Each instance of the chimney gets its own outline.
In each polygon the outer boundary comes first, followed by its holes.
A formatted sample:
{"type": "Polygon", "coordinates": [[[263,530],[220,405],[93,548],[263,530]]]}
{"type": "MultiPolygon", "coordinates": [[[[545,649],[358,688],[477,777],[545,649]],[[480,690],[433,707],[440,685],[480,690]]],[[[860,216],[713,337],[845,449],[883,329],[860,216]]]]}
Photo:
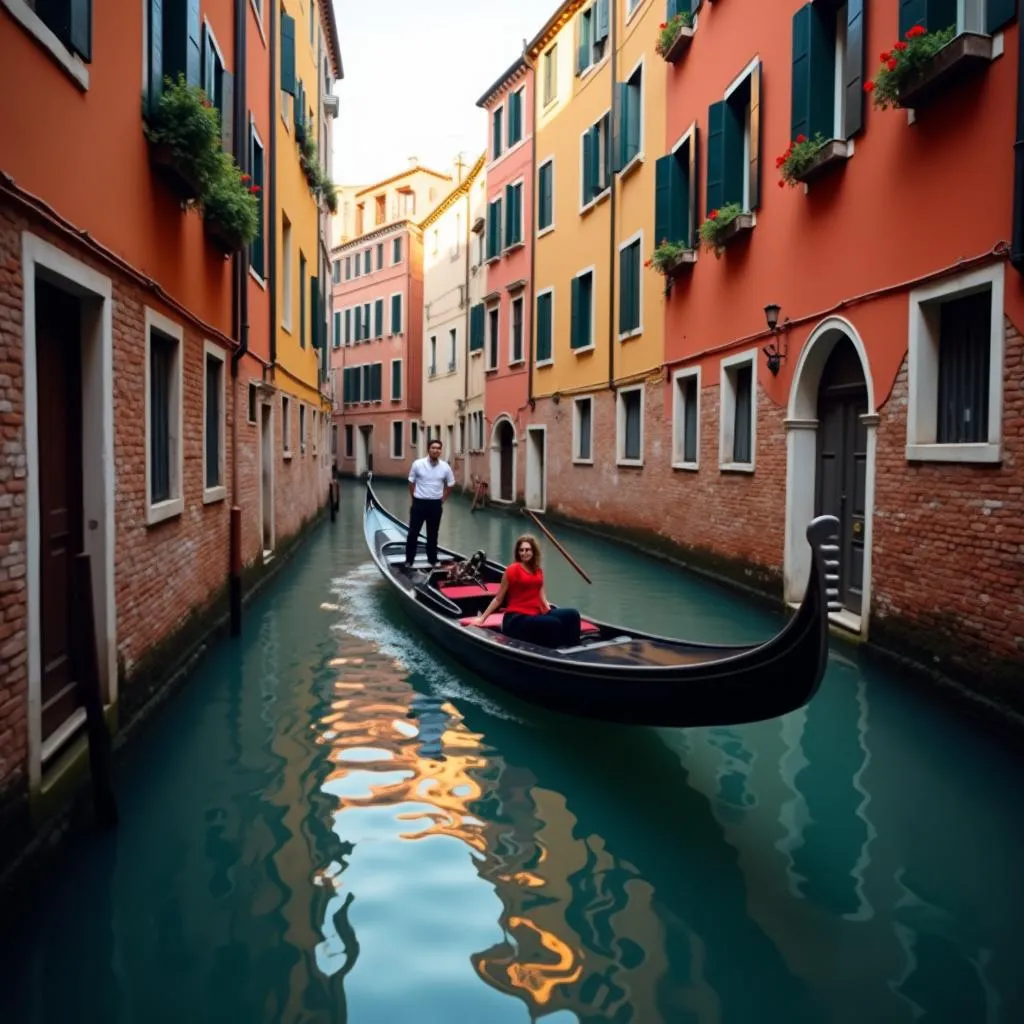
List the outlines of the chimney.
{"type": "Polygon", "coordinates": [[[419,162],[418,156],[412,155],[407,158],[409,163],[410,168],[417,166],[419,162]]]}
{"type": "Polygon", "coordinates": [[[457,186],[465,179],[468,166],[465,161],[465,153],[460,151],[456,156],[453,162],[453,183],[457,186]]]}

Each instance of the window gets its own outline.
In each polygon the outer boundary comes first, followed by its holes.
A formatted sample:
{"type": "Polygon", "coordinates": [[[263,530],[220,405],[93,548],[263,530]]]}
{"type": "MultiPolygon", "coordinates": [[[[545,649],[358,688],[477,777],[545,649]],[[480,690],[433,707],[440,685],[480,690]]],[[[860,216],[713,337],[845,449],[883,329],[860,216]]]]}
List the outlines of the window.
{"type": "Polygon", "coordinates": [[[550,158],[541,165],[538,170],[537,197],[537,205],[538,215],[537,224],[538,232],[549,230],[554,227],[553,204],[553,192],[554,158],[550,158]]]}
{"type": "Polygon", "coordinates": [[[671,153],[658,159],[655,166],[655,237],[659,242],[664,239],[683,244],[688,249],[697,250],[697,204],[696,199],[697,177],[696,159],[697,147],[697,127],[695,122],[677,143],[671,153]]]}
{"type": "Polygon", "coordinates": [[[181,327],[148,307],[144,313],[147,339],[146,425],[147,487],[148,494],[147,523],[154,524],[183,512],[182,365],[183,331],[181,327]]]}
{"type": "Polygon", "coordinates": [[[700,366],[677,371],[673,376],[673,436],[672,463],[675,468],[697,470],[699,463],[699,433],[700,427],[699,406],[700,384],[700,366]]]}
{"type": "Polygon", "coordinates": [[[400,401],[402,397],[402,359],[395,359],[391,361],[391,394],[390,396],[392,401],[400,401]]]}
{"type": "Polygon", "coordinates": [[[522,362],[524,358],[523,347],[523,298],[521,296],[512,300],[510,308],[510,365],[522,362]]]}
{"type": "Polygon", "coordinates": [[[404,423],[401,421],[393,421],[392,425],[391,448],[391,458],[400,460],[403,456],[404,432],[404,423]]]}
{"type": "Polygon", "coordinates": [[[265,278],[264,249],[264,198],[263,194],[264,180],[264,151],[263,146],[250,119],[250,162],[252,182],[252,188],[257,190],[256,195],[258,210],[257,232],[249,247],[251,267],[261,279],[265,278]]]}
{"type": "Polygon", "coordinates": [[[593,65],[599,63],[603,57],[609,32],[609,0],[597,0],[577,17],[577,55],[576,74],[581,75],[593,65]]]}
{"type": "Polygon", "coordinates": [[[594,270],[587,270],[574,277],[571,283],[571,324],[570,345],[573,350],[588,349],[594,347],[594,270]]]}
{"type": "Polygon", "coordinates": [[[286,214],[282,210],[281,268],[282,276],[282,298],[281,327],[290,332],[292,328],[292,314],[294,301],[293,294],[292,226],[286,214]]]}
{"type": "Polygon", "coordinates": [[[756,403],[754,374],[757,350],[752,350],[721,361],[720,439],[719,461],[720,469],[753,472],[756,435],[756,403]]]}
{"type": "Polygon", "coordinates": [[[737,203],[745,213],[755,210],[759,206],[760,162],[759,158],[760,120],[760,63],[756,60],[729,89],[726,98],[711,105],[708,116],[707,165],[707,212],[737,203]]]}
{"type": "Polygon", "coordinates": [[[488,344],[487,351],[487,370],[494,370],[498,368],[499,358],[499,306],[496,304],[487,310],[487,322],[488,326],[487,335],[488,344]]]}
{"type": "Polygon", "coordinates": [[[282,395],[282,435],[283,453],[286,458],[291,458],[291,426],[290,413],[291,403],[289,397],[282,395]]]}
{"type": "Polygon", "coordinates": [[[488,203],[487,228],[487,260],[495,259],[501,254],[502,248],[502,200],[498,198],[488,203]]]}
{"type": "Polygon", "coordinates": [[[357,306],[353,308],[354,322],[354,339],[357,344],[364,339],[364,335],[361,307],[357,306]]]}
{"type": "Polygon", "coordinates": [[[536,363],[540,365],[552,362],[553,316],[553,288],[538,293],[536,300],[536,363]]]}
{"type": "Polygon", "coordinates": [[[457,454],[464,454],[466,450],[466,417],[463,415],[459,415],[459,429],[457,454]]]}
{"type": "Polygon", "coordinates": [[[299,415],[298,419],[299,425],[299,440],[300,454],[304,454],[306,446],[306,406],[299,402],[298,411],[299,415]]]}
{"type": "Polygon", "coordinates": [[[509,94],[508,103],[508,145],[510,149],[523,138],[523,100],[525,87],[521,87],[509,94]]]}
{"type": "Polygon", "coordinates": [[[343,404],[353,404],[364,400],[362,385],[363,374],[361,366],[343,368],[343,404]]]}
{"type": "Polygon", "coordinates": [[[503,119],[504,107],[499,107],[492,113],[492,158],[496,159],[501,156],[502,151],[503,129],[503,119]]]}
{"type": "Polygon", "coordinates": [[[457,329],[452,327],[449,331],[448,348],[448,368],[449,372],[455,371],[457,367],[457,329]]]}
{"type": "Polygon", "coordinates": [[[354,257],[354,262],[353,277],[357,279],[361,276],[361,259],[360,254],[356,253],[354,257]]]}
{"type": "Polygon", "coordinates": [[[306,340],[305,336],[306,328],[306,282],[307,268],[306,259],[301,249],[299,252],[299,266],[300,270],[299,279],[299,296],[300,310],[299,339],[300,347],[304,349],[306,346],[306,340]]]}
{"type": "Polygon", "coordinates": [[[505,208],[506,212],[505,233],[505,248],[509,249],[523,243],[523,218],[522,199],[523,183],[520,181],[514,184],[507,185],[505,191],[505,208]]]}
{"type": "MultiPolygon", "coordinates": [[[[92,0],[80,0],[76,2],[44,2],[33,0],[14,4],[7,1],[5,5],[16,20],[46,48],[83,88],[88,88],[89,80],[88,70],[82,65],[91,63],[92,35],[92,0]]],[[[198,36],[198,8],[195,13],[196,31],[198,36]]]]}
{"type": "Polygon", "coordinates": [[[414,192],[410,190],[400,190],[399,192],[403,215],[406,217],[414,216],[416,212],[416,196],[414,192]]]}
{"type": "Polygon", "coordinates": [[[402,259],[402,239],[398,237],[393,240],[393,250],[392,259],[393,265],[397,265],[401,263],[402,259]]]}
{"type": "Polygon", "coordinates": [[[344,346],[350,346],[352,341],[352,318],[353,310],[350,308],[344,310],[344,346]]]}
{"type": "Polygon", "coordinates": [[[338,424],[331,424],[331,430],[330,453],[332,458],[336,458],[338,453],[338,424]]]}
{"type": "Polygon", "coordinates": [[[351,279],[352,275],[352,261],[351,256],[346,256],[344,262],[345,269],[344,272],[345,280],[347,281],[351,279]]]}
{"type": "Polygon", "coordinates": [[[413,420],[410,424],[410,446],[414,451],[418,451],[419,439],[419,430],[418,423],[413,420]]]}
{"type": "Polygon", "coordinates": [[[485,339],[485,308],[483,303],[477,303],[472,308],[470,314],[470,336],[469,349],[470,353],[483,351],[485,339]]]}
{"type": "Polygon", "coordinates": [[[584,209],[605,193],[610,183],[610,153],[609,138],[610,114],[606,112],[600,119],[583,133],[581,139],[581,209],[584,209]]]}
{"type": "Polygon", "coordinates": [[[371,251],[368,247],[363,253],[363,274],[367,275],[372,272],[371,259],[371,251]]]}
{"type": "Polygon", "coordinates": [[[641,154],[643,142],[643,62],[642,59],[626,82],[616,84],[614,107],[615,120],[614,127],[615,151],[613,156],[616,171],[623,171],[641,154]]]}
{"type": "Polygon", "coordinates": [[[341,277],[341,263],[340,259],[335,259],[332,264],[332,283],[336,284],[340,283],[341,277]]]}
{"type": "Polygon", "coordinates": [[[642,301],[642,260],[641,256],[642,232],[640,232],[619,246],[619,315],[618,328],[620,341],[642,333],[641,305],[642,301]]]}
{"type": "Polygon", "coordinates": [[[255,385],[250,383],[248,387],[247,419],[249,423],[254,424],[257,422],[257,389],[255,385]]]}
{"type": "Polygon", "coordinates": [[[374,304],[374,338],[383,338],[384,332],[384,298],[377,298],[374,304]]]}
{"type": "Polygon", "coordinates": [[[354,429],[352,424],[346,424],[344,427],[344,458],[352,458],[354,453],[354,429]]]}
{"type": "Polygon", "coordinates": [[[557,98],[558,86],[558,59],[557,44],[553,44],[544,54],[542,59],[543,81],[543,103],[546,107],[557,98]]]}
{"type": "Polygon", "coordinates": [[[431,249],[432,255],[436,256],[439,251],[439,229],[435,228],[431,234],[431,249]]]}
{"type": "Polygon", "coordinates": [[[437,373],[437,337],[432,335],[429,339],[429,352],[428,375],[433,378],[437,373]]]}
{"type": "MultiPolygon", "coordinates": [[[[204,21],[201,49],[202,55],[202,68],[201,85],[206,95],[220,113],[223,124],[225,118],[231,117],[232,112],[225,104],[225,67],[224,60],[214,35],[208,23],[204,21]]],[[[39,4],[37,0],[37,6],[53,6],[49,4],[39,4]]]]}
{"type": "Polygon", "coordinates": [[[336,349],[342,346],[342,311],[335,311],[333,314],[333,347],[336,349]]]}
{"type": "Polygon", "coordinates": [[[397,293],[391,296],[391,335],[402,334],[402,297],[401,293],[397,293]]]}
{"type": "Polygon", "coordinates": [[[907,459],[927,461],[998,462],[1001,458],[1004,358],[1004,269],[1001,263],[926,286],[911,292],[908,359],[907,459]]]}
{"type": "MultiPolygon", "coordinates": [[[[848,140],[862,130],[864,114],[864,0],[853,0],[848,3],[807,3],[794,14],[792,26],[791,139],[799,137],[848,140]]],[[[901,17],[917,4],[901,6],[901,17]]]]}
{"type": "Polygon", "coordinates": [[[379,195],[375,197],[375,225],[383,225],[386,220],[386,195],[379,195]]]}
{"type": "Polygon", "coordinates": [[[617,394],[617,463],[639,465],[643,463],[643,421],[644,393],[643,386],[619,390],[617,394]]]}
{"type": "Polygon", "coordinates": [[[579,463],[593,463],[592,439],[593,399],[588,396],[574,399],[573,412],[573,461],[579,463]]]}

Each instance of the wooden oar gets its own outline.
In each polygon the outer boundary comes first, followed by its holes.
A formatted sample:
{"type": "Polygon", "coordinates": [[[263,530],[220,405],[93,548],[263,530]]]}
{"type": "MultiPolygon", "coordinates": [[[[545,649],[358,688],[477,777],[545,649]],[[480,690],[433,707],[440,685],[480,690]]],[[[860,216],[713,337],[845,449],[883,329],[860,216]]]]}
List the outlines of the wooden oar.
{"type": "Polygon", "coordinates": [[[533,520],[533,521],[573,567],[588,583],[592,583],[591,579],[560,543],[531,510],[524,508],[521,510],[533,520]]]}

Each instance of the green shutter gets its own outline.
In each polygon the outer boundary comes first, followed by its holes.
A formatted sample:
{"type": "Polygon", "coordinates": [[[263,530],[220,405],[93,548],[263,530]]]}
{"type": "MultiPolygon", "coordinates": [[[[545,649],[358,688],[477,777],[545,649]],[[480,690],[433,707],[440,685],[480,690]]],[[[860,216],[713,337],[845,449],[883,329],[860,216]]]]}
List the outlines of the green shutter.
{"type": "Polygon", "coordinates": [[[628,161],[628,119],[629,115],[628,104],[629,87],[627,83],[615,83],[613,87],[612,136],[612,170],[617,173],[625,167],[628,161]]]}
{"type": "Polygon", "coordinates": [[[149,60],[148,107],[151,112],[155,111],[162,91],[163,71],[163,0],[149,0],[148,19],[148,52],[149,60]]]}
{"type": "Polygon", "coordinates": [[[401,294],[392,295],[391,304],[391,334],[398,334],[402,332],[401,311],[401,294]]]}
{"type": "Polygon", "coordinates": [[[811,73],[810,45],[811,23],[813,15],[811,3],[807,3],[794,14],[792,21],[792,70],[791,93],[791,139],[795,139],[800,133],[810,136],[810,107],[811,73]]]}
{"type": "Polygon", "coordinates": [[[594,190],[594,184],[591,178],[592,164],[591,149],[593,144],[590,129],[583,135],[583,148],[581,164],[582,194],[582,204],[584,205],[593,198],[594,190]]]}
{"type": "Polygon", "coordinates": [[[187,35],[186,66],[186,77],[189,84],[198,86],[201,82],[201,46],[202,24],[200,9],[200,0],[188,0],[187,35]]]}
{"type": "Polygon", "coordinates": [[[620,334],[625,333],[633,329],[633,317],[636,304],[634,292],[635,283],[634,279],[635,273],[632,256],[634,247],[631,245],[619,250],[619,324],[618,329],[620,334]]]}
{"type": "Polygon", "coordinates": [[[657,159],[655,166],[655,235],[653,248],[657,247],[662,241],[667,240],[672,232],[672,213],[674,206],[674,197],[672,192],[673,176],[673,164],[677,161],[673,153],[657,159]]]}
{"type": "Polygon", "coordinates": [[[641,97],[641,86],[627,85],[626,98],[626,125],[625,160],[627,164],[640,153],[641,126],[642,122],[641,97]]]}
{"type": "Polygon", "coordinates": [[[318,314],[320,308],[319,295],[319,285],[317,276],[311,274],[310,279],[310,304],[311,326],[311,339],[313,349],[320,349],[321,340],[320,335],[322,326],[318,314]]]}
{"type": "Polygon", "coordinates": [[[926,25],[928,4],[927,0],[899,0],[899,39],[905,39],[907,33],[915,24],[926,25]]]}
{"type": "Polygon", "coordinates": [[[581,336],[583,332],[582,320],[580,278],[575,276],[571,281],[571,313],[570,348],[575,349],[582,346],[581,336]]]}
{"type": "Polygon", "coordinates": [[[401,382],[401,373],[402,369],[401,362],[397,360],[392,362],[391,367],[392,372],[391,375],[391,396],[392,400],[400,400],[402,391],[401,382]]]}
{"type": "Polygon", "coordinates": [[[198,59],[196,63],[196,80],[191,79],[192,73],[189,48],[192,10],[191,6],[196,0],[162,0],[157,11],[151,11],[151,16],[162,17],[162,64],[158,92],[162,89],[163,78],[168,77],[175,83],[179,74],[184,75],[190,84],[199,84],[198,73],[198,59]]]}
{"type": "Polygon", "coordinates": [[[843,134],[846,139],[851,139],[863,129],[865,96],[864,92],[866,11],[865,0],[847,0],[847,32],[843,71],[843,86],[845,93],[843,134]]]}
{"type": "Polygon", "coordinates": [[[818,132],[826,139],[833,138],[835,78],[835,32],[822,13],[820,4],[806,3],[793,17],[793,52],[791,138],[795,140],[800,134],[812,139],[818,132]]]}
{"type": "Polygon", "coordinates": [[[513,244],[515,240],[515,229],[514,225],[515,207],[514,189],[512,185],[506,185],[505,192],[505,240],[506,246],[513,244]]]}
{"type": "Polygon", "coordinates": [[[383,336],[384,330],[384,301],[382,298],[375,301],[374,312],[374,336],[379,338],[383,336]]]}
{"type": "Polygon", "coordinates": [[[282,11],[280,22],[281,41],[280,46],[280,87],[282,91],[294,96],[296,85],[295,34],[295,19],[282,11]]]}
{"type": "Polygon", "coordinates": [[[596,18],[594,34],[594,41],[599,42],[607,38],[609,33],[609,5],[608,0],[597,0],[594,9],[596,13],[596,18]]]}
{"type": "Polygon", "coordinates": [[[594,125],[589,129],[588,134],[590,141],[590,157],[589,178],[591,185],[591,199],[601,191],[601,180],[599,130],[598,126],[594,125]]]}
{"type": "Polygon", "coordinates": [[[1013,20],[1016,14],[1017,0],[987,0],[986,17],[986,32],[993,34],[1003,28],[1013,20]]]}
{"type": "Polygon", "coordinates": [[[373,399],[377,401],[382,400],[382,363],[373,363],[371,370],[371,382],[373,399]]]}
{"type": "Polygon", "coordinates": [[[725,101],[718,101],[709,106],[708,121],[706,208],[708,213],[725,205],[725,124],[727,113],[725,101]]]}
{"type": "Polygon", "coordinates": [[[85,63],[91,63],[92,31],[92,0],[70,0],[69,9],[68,43],[71,50],[78,54],[85,63]]]}
{"type": "Polygon", "coordinates": [[[577,16],[577,59],[576,74],[580,75],[590,64],[590,49],[589,16],[589,12],[577,16]]]}

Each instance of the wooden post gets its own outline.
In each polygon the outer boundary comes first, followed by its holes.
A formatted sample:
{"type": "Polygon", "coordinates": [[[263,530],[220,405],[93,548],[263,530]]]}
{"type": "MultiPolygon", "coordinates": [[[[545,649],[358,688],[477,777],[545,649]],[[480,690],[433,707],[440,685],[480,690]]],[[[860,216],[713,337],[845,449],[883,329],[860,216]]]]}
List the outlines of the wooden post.
{"type": "Polygon", "coordinates": [[[591,579],[547,528],[531,510],[524,508],[523,511],[541,530],[579,574],[589,583],[593,583],[591,579]]]}
{"type": "Polygon", "coordinates": [[[241,509],[237,506],[233,506],[230,511],[230,556],[229,591],[230,635],[238,637],[241,633],[242,592],[241,575],[242,565],[241,542],[241,509]]]}
{"type": "Polygon", "coordinates": [[[328,498],[330,509],[330,518],[331,522],[335,522],[338,507],[335,496],[336,483],[332,480],[329,484],[328,498]]]}
{"type": "Polygon", "coordinates": [[[98,822],[105,827],[117,824],[118,816],[112,780],[112,744],[104,713],[100,682],[99,662],[96,639],[90,556],[80,552],[73,558],[72,583],[76,613],[74,617],[73,634],[75,670],[85,710],[93,799],[98,822]]]}

